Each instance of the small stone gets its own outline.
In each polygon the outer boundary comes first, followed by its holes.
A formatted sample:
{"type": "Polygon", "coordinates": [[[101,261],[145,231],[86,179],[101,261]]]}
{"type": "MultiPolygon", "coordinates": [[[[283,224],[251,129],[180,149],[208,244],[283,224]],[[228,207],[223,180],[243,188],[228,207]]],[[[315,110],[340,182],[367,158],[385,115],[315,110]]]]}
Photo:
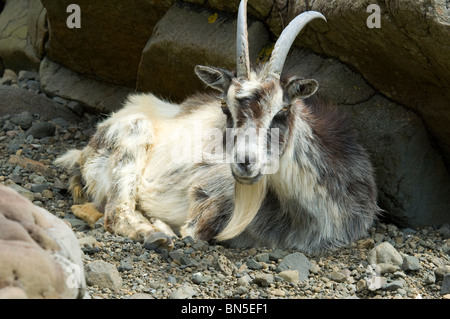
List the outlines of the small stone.
{"type": "Polygon", "coordinates": [[[191,277],[192,282],[196,284],[200,284],[202,282],[203,278],[203,274],[200,272],[196,272],[198,273],[194,273],[191,277]]]}
{"type": "Polygon", "coordinates": [[[217,259],[216,264],[216,268],[221,271],[226,275],[228,276],[232,275],[236,270],[237,272],[237,268],[229,259],[222,255],[220,255],[217,259]]]}
{"type": "Polygon", "coordinates": [[[367,284],[366,280],[362,279],[360,279],[356,284],[356,290],[357,292],[361,292],[365,290],[366,288],[367,290],[367,284]]]}
{"type": "Polygon", "coordinates": [[[242,286],[237,287],[236,292],[237,294],[242,295],[248,292],[249,289],[245,286],[241,285],[242,286]]]}
{"type": "Polygon", "coordinates": [[[400,270],[400,267],[397,266],[389,263],[377,263],[374,268],[377,273],[382,275],[388,273],[395,273],[395,272],[400,270]]]}
{"type": "Polygon", "coordinates": [[[143,293],[136,293],[131,296],[131,299],[155,299],[151,294],[143,293]]]}
{"type": "Polygon", "coordinates": [[[49,199],[53,199],[54,197],[53,192],[50,190],[45,190],[43,191],[42,192],[42,196],[45,198],[49,199]]]}
{"type": "Polygon", "coordinates": [[[435,284],[436,280],[436,278],[434,274],[435,273],[430,273],[432,274],[427,275],[425,279],[425,284],[429,285],[434,284],[435,284]]]}
{"type": "Polygon", "coordinates": [[[87,237],[79,238],[78,241],[79,245],[82,246],[88,245],[93,246],[95,245],[93,244],[97,243],[97,241],[93,236],[85,236],[87,237]]]}
{"type": "Polygon", "coordinates": [[[119,272],[129,271],[133,270],[133,268],[132,264],[127,261],[123,260],[117,268],[119,272]]]}
{"type": "Polygon", "coordinates": [[[285,270],[297,270],[299,274],[299,280],[304,281],[308,278],[310,269],[312,265],[308,258],[301,253],[297,252],[296,253],[290,254],[283,258],[282,262],[280,264],[276,269],[277,273],[285,270]]]}
{"type": "Polygon", "coordinates": [[[39,122],[37,123],[33,123],[31,127],[25,132],[26,136],[31,135],[36,139],[41,139],[47,137],[56,135],[55,134],[56,128],[55,124],[54,124],[50,122],[39,122]]]}
{"type": "Polygon", "coordinates": [[[273,283],[274,281],[274,276],[271,274],[257,274],[254,279],[253,282],[262,287],[268,287],[270,283],[273,283]]]}
{"type": "Polygon", "coordinates": [[[403,262],[403,259],[399,252],[388,242],[383,242],[375,247],[369,251],[368,256],[368,260],[369,264],[387,263],[398,266],[402,266],[403,262]]]}
{"type": "Polygon", "coordinates": [[[416,271],[422,268],[419,259],[413,256],[406,256],[403,261],[402,269],[405,271],[416,271]]]}
{"type": "Polygon", "coordinates": [[[274,295],[275,296],[281,297],[285,297],[286,294],[284,290],[276,288],[270,290],[270,294],[274,295]]]}
{"type": "Polygon", "coordinates": [[[251,281],[251,280],[250,276],[246,275],[243,276],[239,278],[238,277],[237,284],[240,285],[248,285],[251,281]]]}
{"type": "Polygon", "coordinates": [[[329,278],[334,281],[340,283],[345,282],[346,280],[346,276],[342,273],[338,271],[334,271],[330,273],[329,278]]]}
{"type": "Polygon", "coordinates": [[[251,258],[247,260],[246,264],[248,268],[254,270],[258,270],[262,269],[262,265],[254,259],[251,258]]]}
{"type": "Polygon", "coordinates": [[[118,271],[115,266],[109,263],[99,260],[88,263],[85,267],[86,283],[91,286],[96,285],[101,288],[107,288],[114,291],[119,291],[122,286],[122,279],[118,271]]]}
{"type": "Polygon", "coordinates": [[[269,253],[262,253],[260,254],[259,254],[255,256],[255,260],[259,262],[265,262],[265,263],[269,262],[269,253]]]}
{"type": "Polygon", "coordinates": [[[450,266],[446,265],[444,266],[442,266],[435,269],[434,272],[435,275],[437,280],[443,280],[444,276],[449,273],[450,273],[450,266]]]}
{"type": "Polygon", "coordinates": [[[297,283],[299,280],[299,274],[297,270],[284,270],[286,271],[282,271],[277,275],[283,278],[283,280],[289,283],[297,283]]]}
{"type": "Polygon", "coordinates": [[[33,183],[30,188],[31,191],[37,193],[41,193],[45,190],[47,190],[51,187],[50,186],[48,183],[36,184],[33,183]]]}
{"type": "Polygon", "coordinates": [[[169,299],[187,299],[192,297],[197,294],[196,293],[196,292],[190,284],[186,283],[183,284],[183,285],[176,290],[170,294],[169,299]]]}
{"type": "Polygon", "coordinates": [[[275,249],[275,250],[269,253],[269,260],[272,261],[279,261],[277,260],[282,259],[288,255],[289,255],[289,253],[280,249],[275,249]]]}
{"type": "Polygon", "coordinates": [[[372,249],[374,247],[375,243],[373,239],[371,238],[367,238],[369,239],[362,239],[358,241],[357,242],[357,247],[360,249],[372,249]]]}
{"type": "Polygon", "coordinates": [[[450,294],[450,273],[447,273],[443,278],[440,294],[443,295],[450,294]]]}
{"type": "Polygon", "coordinates": [[[389,291],[395,291],[395,290],[403,288],[403,287],[404,284],[402,280],[396,280],[389,283],[384,284],[381,288],[382,290],[389,291]]]}
{"type": "Polygon", "coordinates": [[[33,118],[30,112],[26,111],[23,112],[17,115],[12,116],[10,120],[10,121],[16,125],[20,126],[23,130],[25,130],[29,129],[32,125],[33,118]]]}

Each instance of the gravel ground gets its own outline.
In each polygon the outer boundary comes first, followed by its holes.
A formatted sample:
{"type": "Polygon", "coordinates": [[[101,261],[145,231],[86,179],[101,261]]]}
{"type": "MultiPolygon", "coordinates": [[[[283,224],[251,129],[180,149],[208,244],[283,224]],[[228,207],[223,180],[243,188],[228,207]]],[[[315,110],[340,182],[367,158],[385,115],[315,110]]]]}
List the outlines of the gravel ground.
{"type": "MultiPolygon", "coordinates": [[[[88,285],[87,298],[117,299],[122,298],[245,298],[261,299],[272,298],[394,298],[450,299],[450,226],[446,224],[417,229],[400,229],[391,224],[378,223],[370,231],[370,236],[342,249],[316,256],[305,255],[295,251],[266,248],[231,249],[190,238],[176,239],[174,251],[148,251],[141,244],[105,231],[100,219],[93,230],[71,213],[72,199],[67,190],[69,174],[53,165],[53,160],[70,148],[82,148],[94,132],[98,116],[85,113],[80,123],[71,124],[60,118],[43,120],[40,115],[31,111],[18,114],[10,114],[0,117],[0,182],[14,188],[31,200],[67,222],[75,231],[84,255],[85,269],[88,285]]],[[[15,77],[10,81],[5,81],[5,85],[15,85],[41,95],[38,76],[26,77],[22,74],[23,81],[15,77]]],[[[69,102],[56,97],[56,101],[65,104],[69,102]]]]}

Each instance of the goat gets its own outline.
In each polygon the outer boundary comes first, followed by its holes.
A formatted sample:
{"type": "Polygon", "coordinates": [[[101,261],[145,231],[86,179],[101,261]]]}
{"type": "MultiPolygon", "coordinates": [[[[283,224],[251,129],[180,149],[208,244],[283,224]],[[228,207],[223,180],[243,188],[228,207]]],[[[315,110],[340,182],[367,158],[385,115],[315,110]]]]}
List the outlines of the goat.
{"type": "Polygon", "coordinates": [[[234,73],[217,67],[195,66],[195,72],[199,78],[218,93],[193,95],[180,104],[174,104],[160,99],[151,94],[134,94],[129,97],[124,107],[99,124],[93,137],[83,150],[71,150],[55,161],[57,165],[74,170],[70,188],[76,201],[90,200],[98,210],[104,211],[106,229],[111,232],[144,242],[147,247],[172,249],[172,236],[177,235],[192,237],[233,247],[263,246],[295,249],[312,254],[346,245],[366,235],[378,213],[376,184],[368,153],[356,140],[355,135],[343,117],[333,108],[312,98],[304,101],[318,90],[317,81],[296,76],[288,78],[280,76],[289,50],[298,33],[313,19],[327,20],[322,14],[312,11],[305,12],[296,17],[282,32],[267,63],[257,69],[250,68],[247,33],[247,0],[242,0],[239,7],[236,52],[237,69],[234,73]],[[216,160],[179,161],[176,155],[181,149],[194,150],[186,140],[187,134],[195,145],[201,145],[199,156],[208,155],[216,160]],[[266,139],[253,139],[248,133],[243,142],[239,131],[261,133],[266,139]],[[206,132],[220,132],[220,142],[211,147],[211,134],[206,132]],[[218,149],[228,148],[226,154],[232,161],[216,161],[225,157],[218,149]],[[201,125],[201,134],[192,134],[201,125]],[[274,151],[267,146],[275,143],[277,147],[274,151]]]}

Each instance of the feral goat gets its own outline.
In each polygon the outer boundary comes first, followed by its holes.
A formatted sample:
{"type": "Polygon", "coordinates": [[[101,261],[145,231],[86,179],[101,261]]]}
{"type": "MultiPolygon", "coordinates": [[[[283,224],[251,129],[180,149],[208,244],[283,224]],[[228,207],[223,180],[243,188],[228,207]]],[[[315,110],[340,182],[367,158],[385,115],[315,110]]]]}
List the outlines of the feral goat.
{"type": "Polygon", "coordinates": [[[173,104],[149,94],[135,94],[130,96],[124,107],[99,124],[95,134],[83,150],[71,150],[56,161],[59,166],[72,169],[71,190],[77,203],[83,198],[94,204],[85,207],[84,214],[89,214],[89,206],[103,212],[105,228],[111,232],[143,242],[147,248],[173,248],[172,235],[177,234],[220,243],[234,247],[264,246],[296,249],[308,253],[314,253],[348,244],[366,235],[379,210],[372,167],[367,152],[358,144],[352,131],[341,116],[331,107],[314,101],[307,105],[304,100],[316,92],[319,83],[312,79],[303,79],[297,76],[283,79],[281,72],[289,50],[294,40],[303,27],[312,20],[318,18],[326,20],[322,14],[311,11],[300,14],[284,30],[276,43],[270,61],[256,70],[250,68],[247,33],[246,0],[242,0],[239,8],[237,38],[237,70],[232,72],[216,67],[197,66],[194,71],[204,83],[220,92],[216,94],[198,94],[179,104],[173,104]],[[180,150],[195,155],[189,160],[184,160],[180,150]]]}

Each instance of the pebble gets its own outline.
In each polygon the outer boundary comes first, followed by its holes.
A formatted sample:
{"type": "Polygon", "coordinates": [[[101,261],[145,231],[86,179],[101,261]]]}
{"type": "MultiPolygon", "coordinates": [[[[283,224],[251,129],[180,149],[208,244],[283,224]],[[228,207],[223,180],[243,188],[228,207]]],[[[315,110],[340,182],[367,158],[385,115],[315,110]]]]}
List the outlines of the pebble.
{"type": "Polygon", "coordinates": [[[120,290],[122,286],[122,279],[116,267],[111,264],[101,260],[97,260],[89,263],[85,265],[85,269],[86,283],[91,286],[95,285],[101,288],[107,288],[111,290],[116,291],[120,290]]]}
{"type": "Polygon", "coordinates": [[[443,277],[440,294],[443,295],[450,294],[450,273],[448,273],[443,277]]]}
{"type": "Polygon", "coordinates": [[[403,261],[402,268],[405,271],[417,271],[422,268],[419,259],[413,256],[406,256],[403,261]]]}
{"type": "Polygon", "coordinates": [[[295,283],[299,282],[299,274],[297,270],[286,270],[278,273],[278,277],[279,276],[285,281],[288,283],[295,283]]]}
{"type": "Polygon", "coordinates": [[[341,272],[338,271],[334,271],[330,273],[329,278],[334,281],[340,283],[345,282],[347,277],[341,272]]]}
{"type": "Polygon", "coordinates": [[[264,274],[257,274],[253,280],[253,282],[260,286],[265,287],[269,286],[270,284],[274,282],[274,277],[272,274],[268,274],[262,273],[264,274]]]}
{"type": "Polygon", "coordinates": [[[196,293],[196,292],[190,284],[186,283],[183,284],[183,285],[170,294],[169,299],[187,299],[193,297],[196,293]]]}
{"type": "Polygon", "coordinates": [[[369,264],[373,264],[386,263],[401,267],[403,263],[403,259],[399,252],[388,242],[383,242],[376,246],[371,250],[369,251],[368,256],[368,260],[369,264]]]}
{"type": "Polygon", "coordinates": [[[277,272],[281,272],[285,270],[297,270],[299,277],[299,281],[303,281],[307,280],[310,271],[309,271],[312,265],[311,263],[305,255],[299,252],[295,252],[284,257],[280,264],[276,269],[277,272]]]}

